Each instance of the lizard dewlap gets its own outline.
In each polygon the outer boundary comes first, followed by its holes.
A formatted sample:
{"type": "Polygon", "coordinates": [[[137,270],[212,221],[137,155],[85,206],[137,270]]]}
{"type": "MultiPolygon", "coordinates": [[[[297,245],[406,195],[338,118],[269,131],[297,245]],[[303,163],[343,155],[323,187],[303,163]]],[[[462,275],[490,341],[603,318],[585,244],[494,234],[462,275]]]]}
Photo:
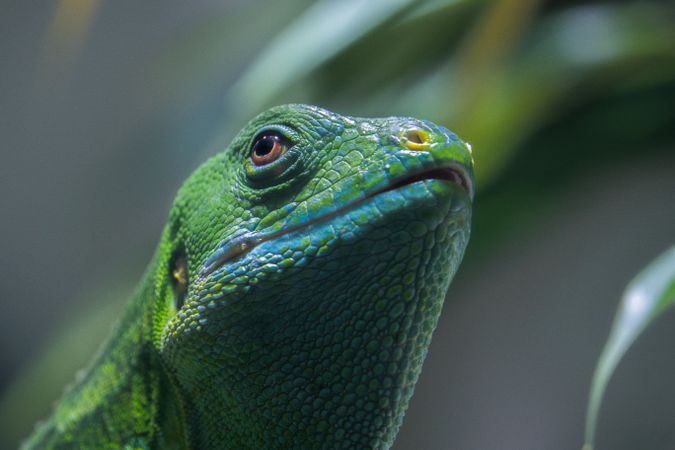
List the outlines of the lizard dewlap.
{"type": "Polygon", "coordinates": [[[407,117],[353,118],[308,105],[284,105],[266,111],[248,123],[227,148],[199,167],[178,192],[157,250],[123,317],[83,377],[67,390],[53,412],[24,444],[24,448],[306,449],[387,449],[392,445],[416,383],[451,280],[463,256],[469,236],[473,188],[472,161],[467,145],[451,132],[430,122],[407,117]]]}

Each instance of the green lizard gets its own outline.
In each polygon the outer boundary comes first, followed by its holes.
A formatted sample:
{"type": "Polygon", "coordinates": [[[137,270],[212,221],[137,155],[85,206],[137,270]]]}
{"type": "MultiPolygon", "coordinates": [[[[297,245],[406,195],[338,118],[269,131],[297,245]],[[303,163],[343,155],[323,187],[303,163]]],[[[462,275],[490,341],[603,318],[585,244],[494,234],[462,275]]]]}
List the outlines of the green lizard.
{"type": "Polygon", "coordinates": [[[201,449],[352,448],[386,449],[392,445],[415,385],[450,282],[460,262],[469,237],[473,177],[470,147],[449,131],[430,122],[404,117],[365,119],[343,116],[309,105],[287,105],[269,109],[246,125],[227,149],[201,165],[179,190],[155,255],[114,332],[89,367],[64,394],[51,417],[38,426],[23,448],[192,448],[201,449]]]}

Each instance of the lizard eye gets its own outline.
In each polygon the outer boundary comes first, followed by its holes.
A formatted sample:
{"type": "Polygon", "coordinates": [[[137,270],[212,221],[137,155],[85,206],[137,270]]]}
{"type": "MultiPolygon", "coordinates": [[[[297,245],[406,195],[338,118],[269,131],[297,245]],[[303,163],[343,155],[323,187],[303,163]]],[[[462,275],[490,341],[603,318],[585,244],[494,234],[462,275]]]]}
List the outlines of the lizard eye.
{"type": "Polygon", "coordinates": [[[171,271],[171,277],[174,294],[175,307],[177,311],[183,306],[187,292],[188,280],[188,273],[187,258],[183,249],[181,249],[173,256],[170,269],[171,271]]]}
{"type": "Polygon", "coordinates": [[[293,145],[285,136],[273,131],[267,131],[255,138],[251,148],[250,156],[254,165],[261,166],[269,164],[277,160],[293,145]]]}

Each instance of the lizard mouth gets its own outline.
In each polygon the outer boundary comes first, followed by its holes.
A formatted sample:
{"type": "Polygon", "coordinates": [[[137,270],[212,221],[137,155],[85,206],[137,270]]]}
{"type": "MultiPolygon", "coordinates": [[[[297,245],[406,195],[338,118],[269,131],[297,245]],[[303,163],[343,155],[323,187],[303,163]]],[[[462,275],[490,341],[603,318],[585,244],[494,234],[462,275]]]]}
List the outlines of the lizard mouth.
{"type": "Polygon", "coordinates": [[[332,211],[315,218],[287,228],[269,233],[261,232],[251,232],[238,236],[216,250],[206,261],[199,275],[203,279],[225,264],[238,258],[249,252],[260,244],[314,225],[328,221],[362,204],[375,196],[407,186],[417,182],[421,182],[429,180],[439,180],[456,184],[462,188],[472,201],[474,194],[472,182],[465,169],[458,165],[451,165],[433,168],[407,175],[355,201],[351,202],[332,211]]]}
{"type": "Polygon", "coordinates": [[[457,184],[465,190],[471,199],[473,199],[473,186],[470,179],[464,170],[457,166],[450,166],[446,167],[436,168],[426,170],[403,178],[378,191],[366,197],[366,199],[386,192],[391,191],[416,182],[433,179],[448,181],[457,184]]]}

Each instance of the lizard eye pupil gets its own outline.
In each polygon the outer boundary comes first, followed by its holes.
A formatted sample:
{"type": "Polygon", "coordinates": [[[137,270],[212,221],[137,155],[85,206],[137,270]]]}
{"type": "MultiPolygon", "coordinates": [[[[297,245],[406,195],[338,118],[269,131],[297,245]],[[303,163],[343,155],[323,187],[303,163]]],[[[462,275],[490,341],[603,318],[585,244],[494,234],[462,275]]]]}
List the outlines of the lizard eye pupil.
{"type": "Polygon", "coordinates": [[[187,258],[183,249],[181,249],[173,255],[170,269],[171,273],[171,278],[174,294],[174,301],[176,310],[180,309],[183,305],[187,294],[188,278],[188,273],[187,258]]]}
{"type": "Polygon", "coordinates": [[[251,161],[257,166],[261,166],[269,164],[277,160],[292,146],[291,142],[279,133],[270,132],[266,132],[255,139],[251,149],[251,161]]]}

